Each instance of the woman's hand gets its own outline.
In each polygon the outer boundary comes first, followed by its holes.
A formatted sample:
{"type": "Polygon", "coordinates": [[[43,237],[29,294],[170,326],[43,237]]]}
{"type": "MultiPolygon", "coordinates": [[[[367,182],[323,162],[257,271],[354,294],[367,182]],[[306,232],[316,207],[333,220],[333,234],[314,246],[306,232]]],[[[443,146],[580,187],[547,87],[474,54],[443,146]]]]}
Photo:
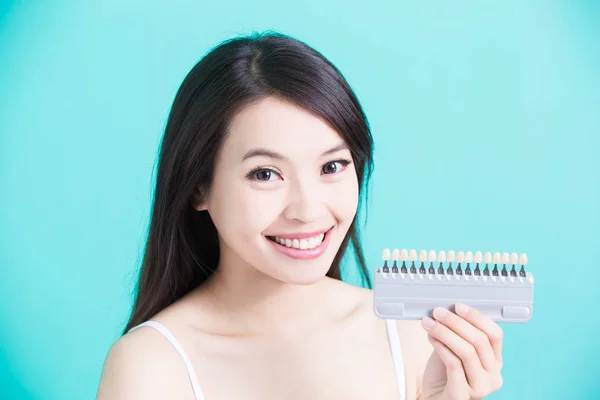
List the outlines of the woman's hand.
{"type": "Polygon", "coordinates": [[[426,317],[422,320],[423,327],[428,331],[428,338],[435,350],[429,359],[423,375],[422,393],[425,400],[468,400],[481,399],[500,388],[503,382],[501,374],[502,364],[502,353],[503,331],[500,326],[476,310],[463,304],[456,304],[455,313],[443,308],[435,308],[433,315],[434,319],[426,317]]]}

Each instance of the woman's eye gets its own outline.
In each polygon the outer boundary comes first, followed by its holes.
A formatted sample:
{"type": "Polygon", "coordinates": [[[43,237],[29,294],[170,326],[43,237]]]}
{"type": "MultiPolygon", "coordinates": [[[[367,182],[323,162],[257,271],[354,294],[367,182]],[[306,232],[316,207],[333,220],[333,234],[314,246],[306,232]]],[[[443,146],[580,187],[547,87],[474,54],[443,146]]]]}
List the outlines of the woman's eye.
{"type": "Polygon", "coordinates": [[[255,171],[254,176],[255,178],[260,181],[267,181],[271,180],[271,178],[275,177],[276,172],[266,169],[263,170],[255,171]]]}
{"type": "Polygon", "coordinates": [[[345,166],[349,164],[349,162],[340,160],[340,161],[331,162],[326,164],[323,168],[322,170],[324,174],[333,174],[337,172],[343,168],[345,166]]]}

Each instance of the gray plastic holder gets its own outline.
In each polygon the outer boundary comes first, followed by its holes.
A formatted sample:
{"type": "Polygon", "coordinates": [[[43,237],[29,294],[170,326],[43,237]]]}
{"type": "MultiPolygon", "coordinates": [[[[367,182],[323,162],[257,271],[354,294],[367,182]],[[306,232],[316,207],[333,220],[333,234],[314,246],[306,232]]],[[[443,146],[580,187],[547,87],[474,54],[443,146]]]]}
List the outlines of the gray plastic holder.
{"type": "Polygon", "coordinates": [[[486,276],[418,273],[400,273],[384,272],[379,267],[374,273],[374,312],[380,319],[413,320],[421,319],[425,316],[431,317],[434,307],[444,307],[452,311],[455,304],[460,302],[474,308],[496,322],[526,322],[532,317],[534,280],[531,273],[527,272],[525,277],[486,276]]]}

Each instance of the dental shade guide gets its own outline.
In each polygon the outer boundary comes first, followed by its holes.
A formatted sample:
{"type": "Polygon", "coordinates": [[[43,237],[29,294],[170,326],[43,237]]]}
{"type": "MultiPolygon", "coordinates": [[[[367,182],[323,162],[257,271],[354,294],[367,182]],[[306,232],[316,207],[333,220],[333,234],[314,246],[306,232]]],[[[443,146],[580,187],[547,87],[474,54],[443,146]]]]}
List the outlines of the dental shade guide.
{"type": "Polygon", "coordinates": [[[418,260],[416,250],[396,249],[392,251],[387,248],[383,250],[383,266],[374,271],[374,312],[379,318],[399,320],[417,320],[427,316],[431,317],[434,307],[443,307],[452,311],[455,303],[462,303],[474,308],[496,322],[526,322],[532,317],[534,280],[533,275],[524,269],[528,261],[526,254],[493,253],[487,252],[483,256],[479,250],[475,253],[449,250],[447,255],[445,251],[440,252],[420,250],[418,260]],[[509,271],[506,266],[512,266],[509,271]],[[517,265],[521,265],[518,272],[517,265]]]}

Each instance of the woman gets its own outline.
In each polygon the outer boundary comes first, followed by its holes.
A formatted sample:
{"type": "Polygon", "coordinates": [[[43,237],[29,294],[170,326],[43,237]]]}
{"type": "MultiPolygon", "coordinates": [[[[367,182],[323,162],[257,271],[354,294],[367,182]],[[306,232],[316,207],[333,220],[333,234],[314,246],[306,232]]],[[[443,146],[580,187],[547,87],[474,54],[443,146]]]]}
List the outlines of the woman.
{"type": "Polygon", "coordinates": [[[360,244],[356,214],[372,168],[373,144],[367,120],[355,95],[339,71],[314,49],[285,35],[272,33],[232,39],[211,50],[190,72],[176,95],[162,142],[151,223],[133,313],[123,335],[108,351],[97,399],[470,399],[482,397],[500,388],[502,329],[472,309],[462,316],[451,312],[421,321],[384,321],[374,316],[371,290],[342,282],[339,264],[351,245],[367,287],[372,287],[360,244]]]}

